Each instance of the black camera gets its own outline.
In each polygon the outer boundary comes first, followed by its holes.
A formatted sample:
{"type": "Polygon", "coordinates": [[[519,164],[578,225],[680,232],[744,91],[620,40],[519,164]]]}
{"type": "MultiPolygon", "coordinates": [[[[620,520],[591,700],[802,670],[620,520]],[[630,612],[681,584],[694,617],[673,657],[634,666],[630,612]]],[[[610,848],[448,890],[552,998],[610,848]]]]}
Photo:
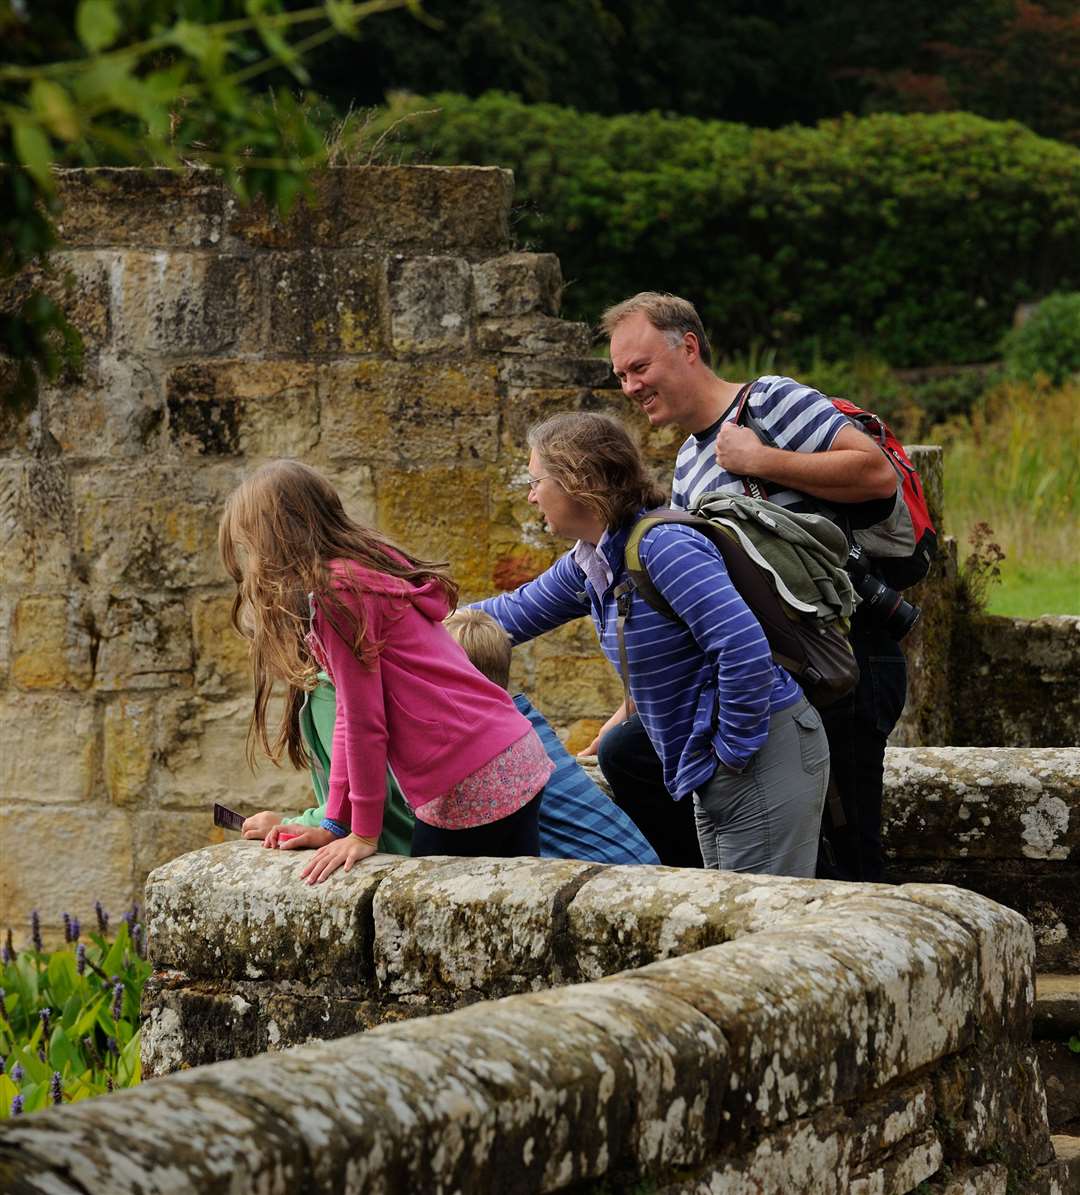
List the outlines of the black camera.
{"type": "Polygon", "coordinates": [[[871,572],[866,552],[859,544],[853,544],[850,548],[846,566],[855,591],[861,599],[860,609],[866,609],[871,620],[898,642],[905,637],[921,618],[921,609],[905,599],[871,572]]]}

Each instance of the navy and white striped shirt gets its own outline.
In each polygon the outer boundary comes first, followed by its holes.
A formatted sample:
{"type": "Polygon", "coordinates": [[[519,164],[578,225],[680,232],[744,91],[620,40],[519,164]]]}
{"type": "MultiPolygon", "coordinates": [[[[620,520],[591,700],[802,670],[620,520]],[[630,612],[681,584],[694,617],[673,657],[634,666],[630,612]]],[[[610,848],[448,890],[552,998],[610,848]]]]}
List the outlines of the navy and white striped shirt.
{"type": "MultiPolygon", "coordinates": [[[[662,762],[666,787],[677,800],[705,784],[716,770],[718,760],[739,771],[766,741],[771,714],[793,705],[802,695],[797,683],[773,660],[761,627],[731,583],[719,550],[695,529],[677,525],[659,525],[643,538],[639,553],[653,583],[682,621],[675,622],[652,608],[639,594],[633,593],[625,630],[631,693],[647,733],[662,762]]],[[[626,527],[604,539],[604,551],[614,577],[603,593],[598,593],[569,552],[538,577],[511,592],[475,603],[503,626],[517,644],[591,612],[605,657],[619,670],[615,588],[625,577],[626,527]]]]}
{"type": "MultiPolygon", "coordinates": [[[[747,406],[755,432],[770,445],[792,451],[824,451],[830,448],[838,432],[850,423],[825,395],[788,377],[762,376],[752,383],[747,406]]],[[[742,478],[729,473],[716,462],[715,443],[721,425],[735,417],[737,407],[733,404],[722,418],[704,431],[690,436],[679,449],[672,486],[672,506],[689,510],[702,493],[714,491],[744,492],[742,478]]],[[[823,504],[798,491],[779,489],[769,493],[769,501],[786,508],[809,513],[823,511],[823,504]]]]}

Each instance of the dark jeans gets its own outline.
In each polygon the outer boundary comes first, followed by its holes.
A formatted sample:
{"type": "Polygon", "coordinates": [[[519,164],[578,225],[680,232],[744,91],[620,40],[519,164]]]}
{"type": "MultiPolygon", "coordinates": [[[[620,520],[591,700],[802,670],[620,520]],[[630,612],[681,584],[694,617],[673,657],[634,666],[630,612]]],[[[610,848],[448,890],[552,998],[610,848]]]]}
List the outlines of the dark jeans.
{"type": "Polygon", "coordinates": [[[633,717],[611,729],[601,740],[598,752],[599,765],[612,790],[614,801],[634,822],[656,852],[663,865],[703,868],[692,799],[675,801],[664,786],[661,763],[637,715],[633,717]]]}
{"type": "Polygon", "coordinates": [[[887,634],[865,624],[856,613],[852,626],[851,641],[860,670],[860,680],[851,696],[822,712],[830,747],[831,774],[837,785],[846,825],[836,827],[827,804],[823,822],[824,848],[819,859],[818,874],[828,878],[881,882],[884,878],[885,864],[881,836],[883,761],[887,738],[904,709],[907,681],[906,662],[899,644],[887,634]]]}
{"type": "Polygon", "coordinates": [[[484,825],[463,829],[443,829],[428,825],[417,819],[413,829],[411,851],[413,857],[436,855],[475,857],[479,856],[498,857],[539,856],[538,816],[543,793],[542,789],[530,802],[509,816],[484,825]]]}

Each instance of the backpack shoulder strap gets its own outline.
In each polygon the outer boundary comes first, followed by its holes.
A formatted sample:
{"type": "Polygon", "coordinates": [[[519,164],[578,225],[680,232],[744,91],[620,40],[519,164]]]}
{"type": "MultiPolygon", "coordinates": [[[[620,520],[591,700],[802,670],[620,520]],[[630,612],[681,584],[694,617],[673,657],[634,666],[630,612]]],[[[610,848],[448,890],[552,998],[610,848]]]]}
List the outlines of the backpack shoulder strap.
{"type": "Polygon", "coordinates": [[[640,544],[645,535],[656,526],[663,524],[677,524],[691,526],[713,541],[715,527],[708,520],[692,514],[672,508],[664,508],[643,514],[631,531],[625,547],[625,567],[633,583],[632,588],[654,609],[674,621],[679,621],[678,616],[653,583],[640,557],[640,544]]]}

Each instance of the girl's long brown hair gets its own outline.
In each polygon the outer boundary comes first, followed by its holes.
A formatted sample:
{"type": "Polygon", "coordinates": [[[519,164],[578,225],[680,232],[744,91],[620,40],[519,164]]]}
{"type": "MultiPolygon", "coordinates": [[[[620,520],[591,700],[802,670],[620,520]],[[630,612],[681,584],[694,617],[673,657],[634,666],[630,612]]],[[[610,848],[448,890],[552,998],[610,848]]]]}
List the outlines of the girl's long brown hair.
{"type": "Polygon", "coordinates": [[[232,626],[249,641],[255,693],[247,750],[249,763],[254,765],[257,743],[276,765],[285,751],[296,768],[306,766],[309,758],[301,737],[299,717],[305,693],[315,687],[318,668],[304,639],[309,628],[309,594],[314,595],[333,629],[347,641],[362,664],[372,666],[382,645],[369,639],[362,613],[357,617],[339,600],[334,587],[360,592],[360,583],[353,574],[332,576],[329,562],[342,559],[418,585],[433,580],[444,590],[451,609],[457,604],[457,588],[441,564],[424,561],[410,555],[377,531],[349,518],[335,489],[315,470],[294,460],[278,460],[258,468],[228,497],[219,527],[219,547],[224,566],[238,587],[232,610],[232,626]],[[281,719],[272,743],[267,725],[268,708],[276,681],[284,683],[287,690],[281,719]]]}

